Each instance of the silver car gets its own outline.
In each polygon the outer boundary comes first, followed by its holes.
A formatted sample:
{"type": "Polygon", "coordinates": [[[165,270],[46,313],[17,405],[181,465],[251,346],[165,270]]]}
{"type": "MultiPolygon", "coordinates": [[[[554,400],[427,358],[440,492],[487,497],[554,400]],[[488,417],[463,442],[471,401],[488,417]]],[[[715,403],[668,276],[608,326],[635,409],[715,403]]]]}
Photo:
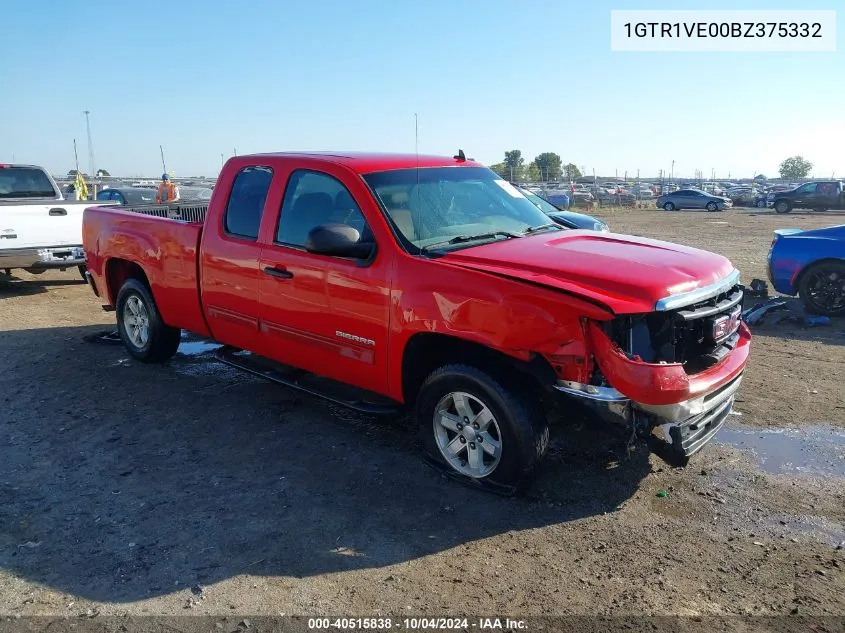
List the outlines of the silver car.
{"type": "Polygon", "coordinates": [[[656,199],[656,206],[667,211],[671,211],[683,209],[705,209],[709,211],[713,211],[724,210],[732,207],[732,203],[730,199],[721,196],[717,196],[697,189],[681,189],[674,192],[662,195],[656,199]]]}

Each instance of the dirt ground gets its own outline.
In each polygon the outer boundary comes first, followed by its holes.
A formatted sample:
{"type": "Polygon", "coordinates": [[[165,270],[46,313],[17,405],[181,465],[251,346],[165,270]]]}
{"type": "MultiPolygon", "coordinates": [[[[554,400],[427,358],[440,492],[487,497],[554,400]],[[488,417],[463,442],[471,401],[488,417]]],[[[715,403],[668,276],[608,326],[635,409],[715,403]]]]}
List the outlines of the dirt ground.
{"type": "MultiPolygon", "coordinates": [[[[526,498],[504,499],[459,486],[423,464],[409,420],[382,420],[356,415],[217,364],[202,346],[188,346],[167,366],[147,366],[130,361],[121,347],[85,341],[114,322],[70,270],[0,284],[0,615],[106,616],[128,614],[266,615],[522,616],[558,614],[645,615],[845,615],[845,319],[812,330],[795,323],[755,327],[752,357],[731,424],[744,442],[711,443],[683,469],[671,468],[643,449],[626,456],[622,441],[599,424],[559,420],[552,428],[554,440],[542,473],[526,498]],[[781,456],[746,450],[762,438],[788,444],[781,456]],[[821,429],[829,435],[813,444],[796,444],[821,429]]],[[[671,240],[719,252],[734,260],[745,283],[765,276],[766,255],[775,227],[822,227],[845,221],[845,216],[787,215],[741,210],[716,213],[599,210],[615,231],[671,240]]]]}

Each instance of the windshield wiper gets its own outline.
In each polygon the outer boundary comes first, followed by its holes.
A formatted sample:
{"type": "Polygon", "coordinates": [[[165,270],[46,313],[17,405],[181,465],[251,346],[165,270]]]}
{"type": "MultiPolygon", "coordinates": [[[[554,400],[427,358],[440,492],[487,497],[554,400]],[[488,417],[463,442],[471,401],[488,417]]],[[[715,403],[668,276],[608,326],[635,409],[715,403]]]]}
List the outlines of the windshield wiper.
{"type": "Polygon", "coordinates": [[[508,238],[520,238],[522,235],[506,231],[495,231],[487,233],[472,235],[459,235],[447,240],[433,243],[420,248],[421,253],[429,251],[440,247],[473,241],[487,239],[491,239],[502,236],[508,238]]]}
{"type": "Polygon", "coordinates": [[[523,235],[527,235],[543,230],[551,228],[555,228],[560,229],[560,225],[555,223],[549,223],[533,227],[529,227],[522,232],[523,235]]]}

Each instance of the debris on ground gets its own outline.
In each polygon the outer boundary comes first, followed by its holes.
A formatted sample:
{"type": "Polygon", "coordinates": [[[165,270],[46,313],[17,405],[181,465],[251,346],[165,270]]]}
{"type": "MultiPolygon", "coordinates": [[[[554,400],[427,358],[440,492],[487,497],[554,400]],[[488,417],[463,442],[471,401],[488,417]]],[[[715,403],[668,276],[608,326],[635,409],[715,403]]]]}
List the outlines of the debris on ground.
{"type": "Polygon", "coordinates": [[[122,344],[122,340],[117,330],[111,331],[102,331],[83,337],[84,342],[103,344],[122,344]]]}
{"type": "Polygon", "coordinates": [[[773,298],[768,301],[756,305],[746,310],[742,314],[742,318],[745,323],[749,325],[760,323],[764,318],[766,314],[772,311],[784,309],[787,305],[786,301],[777,298],[773,298]]]}
{"type": "Polygon", "coordinates": [[[805,326],[810,327],[823,326],[827,326],[831,324],[830,318],[826,316],[807,316],[804,320],[805,326]]]}
{"type": "Polygon", "coordinates": [[[758,279],[753,279],[749,286],[744,287],[744,292],[747,296],[764,298],[768,297],[768,285],[764,280],[758,279]]]}
{"type": "Polygon", "coordinates": [[[660,489],[656,494],[656,496],[660,498],[664,498],[668,497],[668,492],[664,489],[660,489]]]}

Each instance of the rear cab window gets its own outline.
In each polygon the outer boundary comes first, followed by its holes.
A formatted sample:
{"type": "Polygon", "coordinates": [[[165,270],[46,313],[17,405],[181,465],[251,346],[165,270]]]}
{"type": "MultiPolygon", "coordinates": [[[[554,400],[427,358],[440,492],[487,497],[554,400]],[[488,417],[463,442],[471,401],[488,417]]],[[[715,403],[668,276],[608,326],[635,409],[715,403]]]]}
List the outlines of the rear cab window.
{"type": "Polygon", "coordinates": [[[229,236],[241,239],[255,241],[257,239],[265,202],[273,175],[273,171],[270,167],[260,166],[249,166],[239,171],[234,180],[225,211],[223,220],[225,233],[229,236]]]}
{"type": "Polygon", "coordinates": [[[36,167],[16,166],[0,166],[0,199],[31,198],[40,198],[57,199],[59,194],[48,175],[41,169],[36,167]]]}

